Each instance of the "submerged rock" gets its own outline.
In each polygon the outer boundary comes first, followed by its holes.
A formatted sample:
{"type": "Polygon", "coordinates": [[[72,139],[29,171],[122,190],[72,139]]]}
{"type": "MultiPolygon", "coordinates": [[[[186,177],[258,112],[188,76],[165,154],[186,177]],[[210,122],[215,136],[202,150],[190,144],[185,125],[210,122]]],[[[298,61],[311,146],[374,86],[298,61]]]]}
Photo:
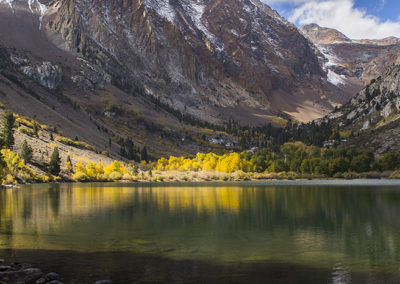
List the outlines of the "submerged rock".
{"type": "Polygon", "coordinates": [[[57,273],[51,272],[52,273],[48,273],[45,277],[46,281],[48,281],[59,280],[60,278],[60,277],[57,273]]]}
{"type": "Polygon", "coordinates": [[[0,284],[7,283],[42,284],[64,284],[59,281],[60,277],[57,273],[52,272],[45,275],[43,273],[40,269],[31,267],[31,265],[24,263],[25,264],[19,263],[7,263],[2,259],[0,260],[3,265],[0,266],[0,284]]]}

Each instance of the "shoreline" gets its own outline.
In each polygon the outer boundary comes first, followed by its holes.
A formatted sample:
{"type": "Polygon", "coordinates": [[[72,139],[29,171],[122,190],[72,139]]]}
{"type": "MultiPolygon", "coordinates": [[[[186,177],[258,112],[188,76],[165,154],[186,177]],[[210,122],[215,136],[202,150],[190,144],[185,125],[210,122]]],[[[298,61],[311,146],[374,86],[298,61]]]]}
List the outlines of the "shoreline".
{"type": "Polygon", "coordinates": [[[227,179],[217,175],[206,177],[186,178],[186,175],[179,175],[166,179],[164,175],[154,175],[153,177],[148,179],[126,180],[96,180],[76,181],[69,179],[54,181],[30,183],[6,184],[0,185],[0,189],[11,189],[23,186],[47,184],[85,184],[94,183],[105,184],[110,183],[133,184],[137,185],[144,184],[160,184],[170,185],[190,183],[208,183],[213,184],[217,183],[222,185],[225,184],[247,182],[293,182],[297,181],[301,182],[312,181],[351,181],[364,180],[369,181],[374,180],[379,181],[377,180],[387,181],[400,180],[400,177],[392,177],[387,175],[377,176],[368,176],[360,175],[349,177],[326,177],[316,176],[312,177],[298,176],[284,176],[256,177],[249,176],[236,178],[231,176],[231,178],[227,179]]]}

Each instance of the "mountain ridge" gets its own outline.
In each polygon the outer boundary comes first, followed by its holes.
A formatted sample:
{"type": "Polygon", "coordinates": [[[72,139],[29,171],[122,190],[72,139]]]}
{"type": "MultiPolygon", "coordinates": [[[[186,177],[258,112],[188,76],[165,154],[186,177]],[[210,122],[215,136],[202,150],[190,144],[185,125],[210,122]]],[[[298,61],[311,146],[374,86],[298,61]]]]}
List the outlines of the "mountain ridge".
{"type": "MultiPolygon", "coordinates": [[[[0,77],[0,91],[5,94],[0,100],[15,111],[63,129],[70,138],[76,135],[103,150],[111,138],[113,153],[118,154],[118,142],[124,137],[131,137],[140,148],[147,144],[158,155],[166,152],[176,154],[199,152],[221,147],[210,142],[222,140],[199,126],[218,125],[215,129],[233,121],[239,125],[264,125],[270,122],[277,124],[290,118],[305,121],[323,116],[335,107],[344,103],[365,84],[358,76],[346,74],[357,73],[357,64],[351,68],[342,64],[329,64],[329,54],[325,54],[269,6],[254,0],[204,1],[120,0],[116,1],[94,0],[76,0],[31,2],[23,0],[8,2],[4,0],[0,4],[0,46],[4,46],[3,61],[0,77]],[[43,17],[39,9],[31,10],[28,3],[47,6],[43,17]],[[20,103],[24,100],[30,101],[29,107],[20,103]]],[[[228,145],[235,139],[225,133],[223,139],[228,145]]],[[[358,50],[362,56],[366,50],[358,50]]]]}
{"type": "Polygon", "coordinates": [[[328,78],[342,85],[350,84],[355,84],[354,93],[359,91],[373,79],[385,72],[387,68],[396,62],[397,54],[400,44],[400,39],[393,37],[380,40],[354,40],[350,39],[335,29],[321,27],[316,24],[311,24],[300,27],[300,31],[315,45],[317,50],[321,53],[320,59],[328,73],[328,78]]]}

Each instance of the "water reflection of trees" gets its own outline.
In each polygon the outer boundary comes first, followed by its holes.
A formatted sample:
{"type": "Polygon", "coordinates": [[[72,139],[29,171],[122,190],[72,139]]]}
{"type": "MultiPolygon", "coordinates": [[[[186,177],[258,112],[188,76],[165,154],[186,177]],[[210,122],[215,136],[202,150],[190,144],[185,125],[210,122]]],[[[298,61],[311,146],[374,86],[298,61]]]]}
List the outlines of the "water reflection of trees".
{"type": "MultiPolygon", "coordinates": [[[[264,254],[282,250],[288,253],[292,250],[302,252],[327,251],[341,253],[366,259],[371,266],[382,259],[400,262],[400,192],[393,188],[300,187],[245,187],[167,187],[139,188],[121,187],[112,188],[86,185],[54,185],[22,189],[0,191],[0,231],[2,238],[7,235],[12,238],[3,242],[13,246],[12,234],[17,235],[20,243],[28,240],[25,234],[31,234],[29,239],[33,244],[37,239],[31,235],[41,235],[41,241],[51,242],[49,232],[60,235],[71,234],[69,244],[96,247],[120,246],[120,248],[133,246],[132,239],[145,239],[151,236],[152,240],[168,245],[174,238],[180,240],[183,247],[198,247],[200,241],[211,250],[217,251],[222,254],[233,247],[241,247],[242,251],[234,253],[244,256],[250,252],[264,254]],[[95,238],[92,232],[101,232],[103,239],[95,238]]],[[[61,242],[59,246],[63,247],[66,243],[61,242]]]]}

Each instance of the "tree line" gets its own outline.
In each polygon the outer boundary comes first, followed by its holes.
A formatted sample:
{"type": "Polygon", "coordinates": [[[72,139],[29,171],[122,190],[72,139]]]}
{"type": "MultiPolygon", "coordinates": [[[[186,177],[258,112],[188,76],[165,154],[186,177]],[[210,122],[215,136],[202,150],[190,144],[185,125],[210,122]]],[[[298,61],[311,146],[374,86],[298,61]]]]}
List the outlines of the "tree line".
{"type": "Polygon", "coordinates": [[[368,150],[356,149],[345,149],[323,148],[315,146],[309,146],[300,141],[284,143],[277,151],[270,147],[265,147],[254,153],[250,152],[234,153],[219,155],[212,153],[205,154],[199,153],[192,157],[172,157],[159,159],[155,164],[154,169],[164,171],[208,171],[212,170],[220,172],[231,173],[236,171],[253,172],[286,173],[290,172],[313,175],[321,175],[329,177],[333,177],[337,174],[349,172],[362,173],[373,171],[391,171],[400,170],[400,153],[389,153],[379,158],[375,157],[373,152],[368,150]]]}

